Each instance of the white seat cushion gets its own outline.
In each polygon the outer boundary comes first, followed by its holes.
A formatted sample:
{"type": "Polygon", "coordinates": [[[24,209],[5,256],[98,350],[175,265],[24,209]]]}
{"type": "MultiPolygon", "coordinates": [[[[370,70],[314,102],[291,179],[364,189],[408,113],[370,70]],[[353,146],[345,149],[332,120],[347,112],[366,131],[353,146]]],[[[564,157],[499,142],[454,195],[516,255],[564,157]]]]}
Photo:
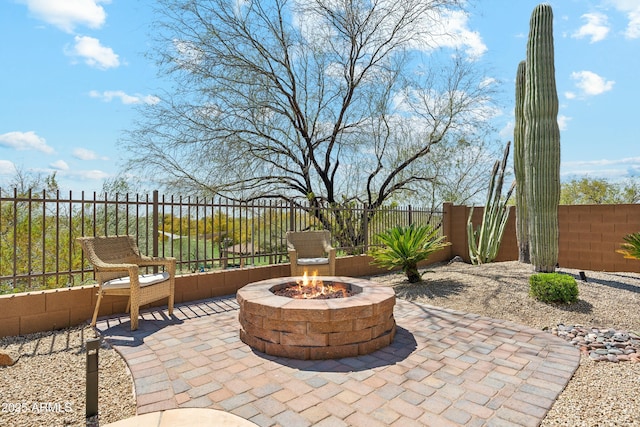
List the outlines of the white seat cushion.
{"type": "MultiPolygon", "coordinates": [[[[139,278],[140,286],[142,287],[147,286],[164,281],[169,279],[169,272],[160,272],[162,273],[157,273],[140,275],[139,278]]],[[[126,288],[130,287],[130,280],[129,276],[128,276],[108,281],[103,284],[103,288],[110,289],[126,288]]]]}
{"type": "Polygon", "coordinates": [[[316,265],[329,264],[329,259],[327,258],[300,258],[296,261],[298,265],[316,265]]]}

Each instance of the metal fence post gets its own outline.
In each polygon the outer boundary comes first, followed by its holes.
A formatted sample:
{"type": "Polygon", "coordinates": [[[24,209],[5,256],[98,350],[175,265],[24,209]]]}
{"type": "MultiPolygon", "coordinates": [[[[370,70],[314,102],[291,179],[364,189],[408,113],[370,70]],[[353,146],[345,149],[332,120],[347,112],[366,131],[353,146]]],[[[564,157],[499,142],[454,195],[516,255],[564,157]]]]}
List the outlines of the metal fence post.
{"type": "Polygon", "coordinates": [[[98,351],[100,346],[101,340],[100,338],[87,340],[86,345],[86,408],[86,417],[87,419],[98,415],[98,351]]]}
{"type": "Polygon", "coordinates": [[[365,204],[363,204],[363,220],[362,218],[364,232],[363,253],[363,254],[367,254],[369,250],[369,231],[370,233],[369,226],[369,207],[365,204]]]}
{"type": "Polygon", "coordinates": [[[158,243],[159,235],[159,194],[158,190],[153,190],[153,200],[152,223],[152,253],[154,257],[159,256],[159,247],[158,243]]]}
{"type": "Polygon", "coordinates": [[[295,224],[295,211],[293,199],[289,201],[290,205],[289,208],[290,212],[289,217],[289,231],[296,231],[295,224]]]}

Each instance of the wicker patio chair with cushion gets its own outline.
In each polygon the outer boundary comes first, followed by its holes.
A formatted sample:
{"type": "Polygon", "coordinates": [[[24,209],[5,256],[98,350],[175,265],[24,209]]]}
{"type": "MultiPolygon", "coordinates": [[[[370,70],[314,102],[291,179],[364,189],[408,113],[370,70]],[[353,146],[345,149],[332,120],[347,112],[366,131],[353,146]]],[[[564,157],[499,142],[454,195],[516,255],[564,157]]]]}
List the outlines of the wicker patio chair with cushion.
{"type": "Polygon", "coordinates": [[[144,305],[168,297],[168,309],[169,315],[173,314],[176,262],[176,258],[167,258],[142,256],[133,236],[103,236],[99,237],[82,237],[77,239],[81,244],[85,255],[93,266],[99,287],[96,305],[92,319],[91,326],[95,326],[101,300],[104,295],[113,295],[130,296],[126,311],[130,311],[131,331],[138,329],[139,308],[144,305]],[[163,267],[163,271],[156,273],[141,274],[140,267],[155,266],[163,267]]]}
{"type": "Polygon", "coordinates": [[[317,273],[322,276],[335,276],[335,266],[336,250],[331,245],[331,233],[327,230],[320,231],[287,232],[287,243],[289,256],[291,265],[291,276],[299,276],[303,275],[305,271],[309,274],[317,273]]]}

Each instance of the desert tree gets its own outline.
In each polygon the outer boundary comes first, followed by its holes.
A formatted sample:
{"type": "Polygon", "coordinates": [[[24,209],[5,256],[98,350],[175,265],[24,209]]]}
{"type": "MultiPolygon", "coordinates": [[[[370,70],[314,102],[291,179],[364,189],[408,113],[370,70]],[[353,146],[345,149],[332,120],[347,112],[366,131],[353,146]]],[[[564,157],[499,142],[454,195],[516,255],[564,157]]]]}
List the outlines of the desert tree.
{"type": "Polygon", "coordinates": [[[629,178],[625,181],[613,181],[602,178],[597,178],[583,177],[579,179],[575,178],[561,184],[561,189],[560,204],[567,205],[590,204],[631,204],[640,203],[640,180],[636,178],[629,178]]]}
{"type": "MultiPolygon", "coordinates": [[[[445,141],[476,140],[485,129],[490,115],[493,86],[466,55],[440,47],[454,44],[458,35],[447,31],[447,24],[467,2],[459,0],[325,0],[293,1],[159,0],[158,21],[154,27],[157,37],[152,55],[158,62],[160,73],[172,84],[159,96],[160,102],[143,107],[140,120],[122,142],[129,158],[128,170],[162,179],[162,184],[174,191],[197,191],[242,200],[260,197],[275,197],[307,205],[325,227],[347,229],[346,218],[324,216],[322,207],[360,205],[367,216],[395,195],[419,188],[419,184],[435,179],[419,164],[431,154],[432,147],[445,141]]],[[[348,236],[356,240],[361,238],[356,227],[348,236]]]]}
{"type": "Polygon", "coordinates": [[[449,202],[460,205],[480,203],[484,197],[487,190],[487,176],[498,155],[494,142],[489,139],[479,139],[472,141],[464,139],[453,140],[446,139],[437,144],[432,146],[429,155],[417,164],[414,172],[430,179],[418,181],[399,194],[394,195],[393,199],[401,203],[411,203],[417,200],[421,205],[436,211],[441,207],[443,202],[449,202]]]}

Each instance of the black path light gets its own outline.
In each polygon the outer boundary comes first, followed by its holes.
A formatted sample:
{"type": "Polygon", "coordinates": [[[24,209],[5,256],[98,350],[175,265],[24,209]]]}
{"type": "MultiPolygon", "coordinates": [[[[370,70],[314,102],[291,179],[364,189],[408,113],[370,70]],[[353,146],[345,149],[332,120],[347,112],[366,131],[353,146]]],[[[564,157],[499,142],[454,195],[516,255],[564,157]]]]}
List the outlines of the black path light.
{"type": "Polygon", "coordinates": [[[86,346],[86,418],[89,419],[98,415],[98,352],[101,342],[101,338],[100,337],[88,340],[87,339],[86,346]]]}

